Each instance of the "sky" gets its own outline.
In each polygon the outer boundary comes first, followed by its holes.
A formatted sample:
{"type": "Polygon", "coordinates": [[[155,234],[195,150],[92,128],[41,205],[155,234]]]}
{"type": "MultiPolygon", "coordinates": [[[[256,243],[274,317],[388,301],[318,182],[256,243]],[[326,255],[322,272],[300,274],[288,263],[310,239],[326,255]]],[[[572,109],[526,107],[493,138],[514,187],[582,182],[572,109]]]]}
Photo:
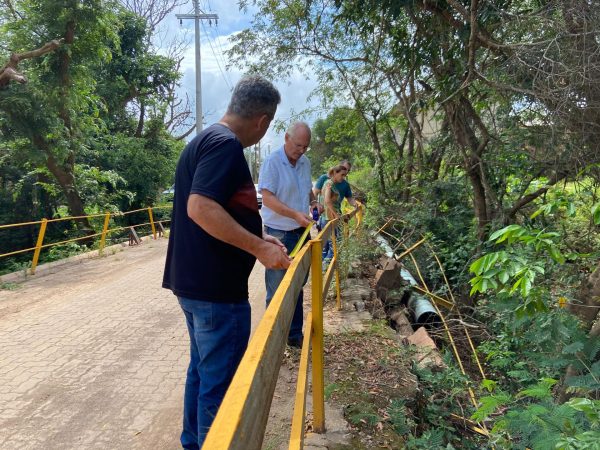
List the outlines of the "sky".
{"type": "MultiPolygon", "coordinates": [[[[245,14],[239,10],[238,0],[200,0],[200,9],[205,13],[213,13],[219,16],[218,24],[205,22],[201,26],[201,62],[202,106],[205,126],[218,121],[224,113],[228,104],[232,88],[243,75],[242,69],[233,67],[226,70],[227,58],[224,52],[231,47],[229,37],[250,26],[253,14],[250,8],[245,14]]],[[[193,2],[189,0],[188,4],[178,7],[162,24],[167,30],[167,35],[182,34],[187,36],[190,44],[185,52],[181,69],[183,74],[180,93],[184,98],[186,93],[191,101],[191,109],[195,112],[195,93],[196,87],[195,68],[194,19],[184,19],[181,25],[175,14],[193,14],[193,2]]],[[[317,106],[314,100],[309,104],[306,99],[317,84],[312,80],[306,80],[304,75],[299,74],[285,81],[273,81],[280,92],[282,100],[278,107],[274,122],[279,120],[289,123],[293,114],[301,111],[310,106],[317,106]]],[[[283,145],[284,131],[276,130],[272,125],[260,144],[264,153],[270,148],[274,150],[283,145]]],[[[318,118],[313,116],[302,118],[311,125],[318,118]]],[[[194,136],[195,132],[190,135],[189,140],[194,136]]]]}

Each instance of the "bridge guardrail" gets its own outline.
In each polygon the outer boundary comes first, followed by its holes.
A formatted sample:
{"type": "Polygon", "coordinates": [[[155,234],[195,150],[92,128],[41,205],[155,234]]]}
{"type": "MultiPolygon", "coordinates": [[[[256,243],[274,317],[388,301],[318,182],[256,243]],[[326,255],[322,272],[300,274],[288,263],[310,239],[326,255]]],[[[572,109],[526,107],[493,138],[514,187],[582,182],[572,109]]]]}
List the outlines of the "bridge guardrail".
{"type": "MultiPolygon", "coordinates": [[[[289,445],[290,449],[302,449],[304,440],[304,425],[306,413],[306,397],[308,388],[309,355],[312,360],[313,430],[319,433],[325,432],[324,395],[323,308],[323,302],[335,272],[336,276],[336,303],[339,310],[341,303],[339,280],[339,247],[333,231],[339,222],[347,229],[347,221],[357,215],[355,231],[361,227],[363,208],[360,204],[354,210],[338,219],[329,222],[321,232],[298,252],[280,284],[253,336],[206,438],[203,449],[218,450],[257,450],[261,448],[271,404],[284,352],[296,301],[307,273],[311,270],[312,305],[305,324],[304,339],[301,354],[289,445]],[[334,255],[323,275],[322,269],[322,246],[331,236],[334,249],[334,255]]],[[[350,236],[345,231],[342,236],[350,236]]]]}
{"type": "MultiPolygon", "coordinates": [[[[333,231],[338,224],[343,224],[343,231],[339,239],[347,239],[360,229],[364,207],[359,203],[357,208],[337,219],[329,222],[321,232],[298,252],[275,294],[249,345],[208,434],[203,448],[212,450],[222,449],[257,450],[261,448],[269,412],[293,314],[296,300],[308,271],[311,270],[312,304],[306,320],[303,345],[301,354],[289,445],[289,449],[302,449],[304,440],[304,425],[306,414],[306,397],[308,390],[309,356],[312,356],[313,430],[319,433],[325,432],[324,395],[323,309],[323,303],[335,273],[336,279],[336,306],[341,309],[339,266],[339,247],[333,231]],[[322,268],[322,244],[331,238],[334,254],[323,275],[322,268]],[[348,221],[356,215],[356,226],[351,234],[348,229],[348,221]]],[[[130,228],[126,227],[108,228],[111,217],[118,217],[146,210],[149,217],[149,222],[131,226],[136,227],[150,225],[156,240],[156,223],[168,222],[154,220],[152,210],[169,208],[169,206],[158,206],[138,209],[121,213],[110,213],[42,220],[15,224],[0,225],[0,229],[40,224],[36,247],[0,254],[0,258],[30,251],[34,251],[30,272],[34,275],[41,249],[100,236],[99,253],[104,249],[106,237],[109,233],[130,228]],[[47,223],[79,219],[84,218],[104,217],[102,232],[53,243],[43,244],[47,223]]]]}
{"type": "Polygon", "coordinates": [[[172,206],[162,206],[149,207],[123,212],[108,212],[100,214],[93,214],[82,216],[71,216],[62,218],[48,219],[42,219],[38,221],[24,222],[20,223],[0,225],[0,230],[25,226],[40,225],[36,245],[32,247],[4,253],[0,254],[0,258],[29,252],[33,251],[33,255],[30,270],[30,274],[34,275],[39,261],[39,257],[42,249],[79,241],[100,237],[98,252],[102,255],[105,245],[107,236],[111,233],[133,229],[149,225],[155,240],[157,236],[157,232],[156,228],[158,224],[166,223],[171,220],[154,220],[153,210],[168,209],[172,206]],[[44,240],[48,224],[51,223],[82,219],[85,218],[89,219],[104,217],[102,232],[92,234],[55,242],[44,244],[44,240]],[[109,228],[110,219],[124,216],[143,211],[147,211],[149,220],[148,222],[122,227],[109,228]]]}

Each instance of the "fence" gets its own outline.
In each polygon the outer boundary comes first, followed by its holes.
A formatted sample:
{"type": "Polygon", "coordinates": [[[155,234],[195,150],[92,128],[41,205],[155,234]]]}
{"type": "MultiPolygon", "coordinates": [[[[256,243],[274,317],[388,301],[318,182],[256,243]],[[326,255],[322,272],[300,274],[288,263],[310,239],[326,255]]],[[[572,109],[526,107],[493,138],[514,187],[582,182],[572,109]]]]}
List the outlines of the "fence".
{"type": "Polygon", "coordinates": [[[356,214],[356,229],[358,230],[362,220],[362,205],[337,220],[329,222],[317,237],[309,241],[296,255],[255,332],[222,403],[205,441],[203,448],[212,450],[229,449],[252,450],[261,448],[271,404],[297,298],[309,269],[311,273],[312,305],[306,321],[300,361],[289,445],[290,449],[303,449],[306,397],[308,389],[309,355],[312,360],[313,430],[318,433],[325,432],[324,396],[323,303],[335,272],[337,307],[341,307],[338,264],[339,265],[338,241],[333,236],[334,255],[323,275],[322,268],[322,249],[340,220],[346,230],[346,222],[356,214]]]}
{"type": "MultiPolygon", "coordinates": [[[[311,270],[312,296],[312,305],[306,321],[300,361],[289,445],[290,450],[303,448],[309,366],[309,355],[312,360],[313,430],[319,433],[325,432],[324,395],[323,308],[323,303],[335,273],[336,279],[336,306],[341,309],[338,242],[333,231],[339,223],[343,224],[342,239],[349,239],[347,222],[356,215],[356,230],[360,230],[363,208],[360,204],[357,208],[338,219],[329,222],[322,231],[296,254],[255,333],[241,362],[206,439],[203,449],[224,449],[257,450],[261,448],[268,416],[297,298],[309,270],[311,270]],[[333,248],[333,257],[329,263],[324,274],[322,270],[322,245],[331,238],[333,248]]],[[[52,219],[16,224],[0,225],[0,229],[32,225],[40,225],[36,246],[29,248],[1,254],[0,258],[12,255],[34,251],[30,273],[35,273],[41,249],[100,236],[99,253],[104,249],[107,235],[116,231],[150,225],[153,236],[157,238],[156,225],[165,221],[154,221],[153,210],[169,207],[150,207],[121,213],[110,213],[52,219]],[[43,244],[48,223],[84,218],[104,217],[102,232],[53,243],[43,244]],[[149,222],[126,227],[109,228],[110,218],[140,212],[148,211],[149,222]]]]}
{"type": "Polygon", "coordinates": [[[94,214],[83,216],[78,216],[50,219],[44,219],[37,221],[18,223],[14,224],[0,225],[0,230],[26,226],[40,225],[36,245],[32,247],[4,253],[0,254],[0,258],[29,252],[33,252],[32,262],[31,260],[30,274],[34,274],[39,261],[40,254],[43,249],[78,241],[82,241],[100,237],[98,250],[101,255],[105,246],[107,236],[112,233],[119,231],[127,231],[138,239],[134,229],[144,226],[150,226],[153,237],[156,239],[158,226],[162,232],[162,224],[170,220],[154,220],[153,210],[166,209],[171,209],[170,205],[168,206],[148,207],[125,212],[94,214]],[[82,236],[57,242],[44,244],[44,240],[48,224],[73,220],[89,219],[103,217],[103,227],[101,232],[82,236]],[[141,212],[146,211],[148,215],[149,222],[122,227],[109,228],[111,218],[123,217],[135,213],[141,212]]]}

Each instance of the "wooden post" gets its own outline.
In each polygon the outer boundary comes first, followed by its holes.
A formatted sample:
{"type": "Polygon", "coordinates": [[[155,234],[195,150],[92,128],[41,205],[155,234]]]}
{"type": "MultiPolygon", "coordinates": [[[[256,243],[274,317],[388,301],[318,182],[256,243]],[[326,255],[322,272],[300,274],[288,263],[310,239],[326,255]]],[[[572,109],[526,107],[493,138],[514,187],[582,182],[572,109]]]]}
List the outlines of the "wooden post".
{"type": "Polygon", "coordinates": [[[325,429],[324,400],[324,355],[323,332],[323,301],[322,292],[323,288],[322,267],[322,241],[318,240],[311,240],[312,250],[311,263],[312,301],[313,337],[312,338],[312,377],[313,399],[313,430],[317,433],[324,433],[325,429]]]}
{"type": "Polygon", "coordinates": [[[39,258],[44,238],[47,225],[47,219],[42,219],[37,241],[33,257],[32,264],[30,271],[31,274],[34,275],[39,258]]]}
{"type": "Polygon", "coordinates": [[[104,221],[100,244],[99,245],[99,255],[103,255],[103,252],[105,244],[106,236],[109,224],[111,214],[108,211],[105,216],[104,221]]]}

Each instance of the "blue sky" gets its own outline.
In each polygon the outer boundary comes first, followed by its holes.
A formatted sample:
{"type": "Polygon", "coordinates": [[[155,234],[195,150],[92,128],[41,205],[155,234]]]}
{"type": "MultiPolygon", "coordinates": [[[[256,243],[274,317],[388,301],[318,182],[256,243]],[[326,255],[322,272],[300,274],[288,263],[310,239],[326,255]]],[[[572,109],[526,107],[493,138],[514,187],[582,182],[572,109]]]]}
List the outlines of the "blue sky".
{"type": "MultiPolygon", "coordinates": [[[[210,26],[206,20],[201,29],[201,49],[202,107],[205,124],[210,124],[220,119],[226,108],[230,97],[231,89],[244,73],[238,68],[226,69],[227,59],[224,53],[230,46],[229,37],[234,34],[250,26],[253,12],[250,8],[246,14],[239,11],[238,0],[200,0],[200,8],[205,13],[216,13],[219,17],[218,24],[210,26]]],[[[194,20],[184,20],[182,25],[174,14],[188,14],[193,12],[193,5],[191,0],[187,4],[180,7],[163,22],[163,26],[168,27],[168,34],[178,33],[187,35],[190,43],[185,53],[182,67],[181,94],[189,96],[194,112],[195,91],[194,20]]],[[[292,115],[305,109],[308,105],[307,98],[315,85],[314,81],[305,79],[303,75],[299,74],[288,80],[274,82],[283,97],[274,119],[289,122],[292,115]]],[[[275,149],[283,144],[283,133],[271,127],[262,142],[262,147],[275,149]]],[[[311,125],[316,117],[304,118],[311,125]]],[[[313,100],[310,106],[317,106],[313,100]]]]}

